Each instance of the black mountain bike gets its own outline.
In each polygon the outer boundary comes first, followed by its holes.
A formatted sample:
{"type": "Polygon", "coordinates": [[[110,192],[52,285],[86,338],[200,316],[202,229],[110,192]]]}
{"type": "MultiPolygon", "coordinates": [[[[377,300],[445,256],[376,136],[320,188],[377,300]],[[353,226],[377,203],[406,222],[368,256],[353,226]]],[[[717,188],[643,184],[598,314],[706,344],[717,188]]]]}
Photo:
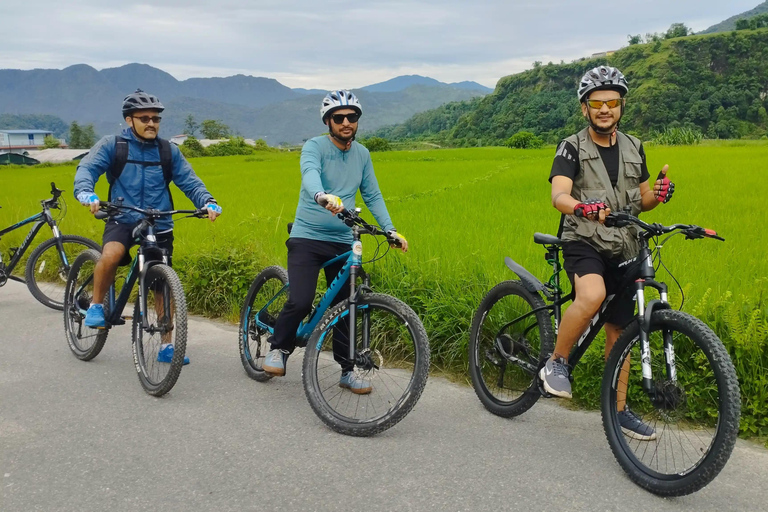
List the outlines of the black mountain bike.
{"type": "MultiPolygon", "coordinates": [[[[316,414],[331,428],[340,433],[355,436],[369,436],[390,428],[404,418],[416,404],[427,381],[429,365],[429,344],[422,322],[410,307],[394,297],[371,291],[369,275],[363,270],[361,234],[386,236],[369,263],[380,258],[379,249],[383,244],[400,243],[380,229],[361,220],[358,210],[342,212],[338,215],[352,230],[354,241],[351,250],[327,262],[324,266],[345,260],[343,268],[307,318],[297,329],[297,347],[305,347],[302,374],[306,397],[316,414]],[[354,362],[354,371],[362,378],[371,382],[372,390],[369,394],[355,394],[338,386],[341,375],[340,359],[354,362]],[[330,306],[348,277],[351,292],[350,298],[335,305],[330,306]]],[[[268,381],[271,377],[261,366],[270,347],[267,339],[273,333],[276,319],[288,297],[288,273],[277,265],[265,269],[256,277],[248,293],[241,313],[239,336],[241,361],[248,376],[258,381],[268,381]]]]}
{"type": "Polygon", "coordinates": [[[63,295],[70,264],[78,254],[87,249],[101,250],[99,244],[87,238],[71,235],[62,235],[57,224],[66,214],[66,203],[61,197],[63,190],[58,189],[52,181],[51,186],[52,197],[41,201],[42,211],[37,214],[0,231],[0,237],[25,225],[34,223],[20,247],[11,247],[10,252],[10,261],[6,267],[0,250],[0,287],[6,284],[9,279],[27,284],[30,291],[37,300],[48,307],[58,310],[63,309],[63,295]],[[31,245],[32,241],[46,223],[50,228],[54,237],[43,242],[32,252],[27,261],[24,279],[12,274],[13,271],[31,245]],[[57,220],[51,213],[52,208],[62,212],[57,220]]]}
{"type": "Polygon", "coordinates": [[[101,202],[97,218],[104,219],[118,215],[125,210],[138,212],[144,217],[132,232],[140,248],[131,263],[119,296],[115,298],[115,284],[111,285],[104,302],[106,329],[94,329],[84,326],[84,317],[92,301],[94,269],[101,254],[95,250],[87,250],[74,261],[67,281],[64,299],[64,322],[68,345],[75,357],[84,361],[92,360],[102,350],[111,327],[124,324],[126,319],[132,319],[132,345],[134,361],[141,385],[148,394],[161,397],[175,385],[182,368],[187,344],[187,309],[183,288],[175,271],[169,266],[166,251],[157,245],[155,224],[158,219],[177,214],[186,214],[190,217],[208,218],[207,210],[175,210],[169,211],[145,210],[116,203],[101,202]],[[139,285],[132,316],[122,316],[124,307],[132,297],[133,288],[138,280],[139,285]]]}
{"type": "MultiPolygon", "coordinates": [[[[604,430],[616,459],[633,481],[651,492],[665,496],[679,496],[697,491],[713,480],[727,462],[737,438],[740,414],[740,391],[734,367],[722,342],[706,324],[687,313],[671,309],[665,284],[655,280],[655,272],[661,264],[661,249],[672,235],[683,234],[688,239],[712,238],[723,240],[715,232],[693,225],[672,225],[648,224],[624,212],[610,214],[605,225],[622,226],[633,224],[639,227],[641,248],[637,256],[621,264],[627,267],[622,289],[634,289],[637,305],[637,316],[622,332],[608,357],[601,386],[601,406],[604,430]],[[655,429],[656,438],[650,441],[638,439],[620,426],[617,406],[625,401],[642,421],[655,429]],[[644,290],[648,287],[658,290],[660,298],[646,302],[644,290]],[[659,237],[670,234],[660,242],[659,237]]],[[[533,240],[546,248],[546,260],[555,270],[548,282],[543,283],[509,257],[504,262],[520,279],[499,283],[483,299],[473,320],[469,349],[470,372],[476,394],[487,409],[498,416],[512,417],[527,411],[542,396],[548,397],[538,373],[554,350],[555,334],[561,318],[561,306],[573,298],[573,292],[565,295],[560,287],[560,253],[562,241],[555,236],[536,233],[533,240]]],[[[602,327],[615,305],[612,294],[605,301],[575,346],[568,359],[571,366],[576,365],[602,327]]]]}

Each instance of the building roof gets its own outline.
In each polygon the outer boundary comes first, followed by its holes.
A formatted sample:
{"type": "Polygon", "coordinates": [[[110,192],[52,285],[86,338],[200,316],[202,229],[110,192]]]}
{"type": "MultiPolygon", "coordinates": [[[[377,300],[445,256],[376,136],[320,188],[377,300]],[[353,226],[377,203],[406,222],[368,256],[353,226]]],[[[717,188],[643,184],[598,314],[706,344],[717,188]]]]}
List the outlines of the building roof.
{"type": "Polygon", "coordinates": [[[0,133],[13,134],[51,134],[54,132],[48,130],[27,129],[29,130],[0,130],[0,133]]]}
{"type": "Polygon", "coordinates": [[[78,160],[82,158],[89,153],[90,150],[86,149],[69,149],[53,148],[36,151],[29,151],[28,156],[33,158],[42,163],[45,162],[57,163],[78,160]]]}

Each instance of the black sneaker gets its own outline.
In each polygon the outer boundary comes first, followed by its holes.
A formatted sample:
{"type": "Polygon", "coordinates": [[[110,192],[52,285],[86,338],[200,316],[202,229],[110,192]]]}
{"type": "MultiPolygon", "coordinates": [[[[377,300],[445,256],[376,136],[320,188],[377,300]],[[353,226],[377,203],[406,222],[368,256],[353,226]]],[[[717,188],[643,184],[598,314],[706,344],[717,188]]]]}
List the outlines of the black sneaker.
{"type": "Polygon", "coordinates": [[[539,376],[543,383],[544,389],[549,393],[555,396],[565,398],[572,398],[572,394],[571,385],[569,377],[569,368],[564,358],[558,358],[554,360],[550,359],[540,371],[539,376]]]}
{"type": "Polygon", "coordinates": [[[628,437],[635,440],[648,441],[655,440],[657,436],[655,430],[649,425],[645,423],[634,413],[630,409],[626,404],[624,410],[617,413],[622,430],[623,433],[628,437]]]}

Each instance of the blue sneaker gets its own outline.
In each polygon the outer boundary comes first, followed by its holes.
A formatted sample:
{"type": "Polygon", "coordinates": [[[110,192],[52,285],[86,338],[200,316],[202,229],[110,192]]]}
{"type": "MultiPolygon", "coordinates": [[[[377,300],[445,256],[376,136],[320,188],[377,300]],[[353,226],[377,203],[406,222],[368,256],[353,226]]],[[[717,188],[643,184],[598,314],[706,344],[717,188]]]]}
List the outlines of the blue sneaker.
{"type": "MultiPolygon", "coordinates": [[[[163,363],[171,363],[173,357],[174,351],[174,346],[170,343],[165,343],[167,344],[162,344],[158,353],[157,361],[163,363]]],[[[186,365],[190,363],[190,360],[188,356],[184,356],[183,365],[186,365]]]]}
{"type": "Polygon", "coordinates": [[[289,352],[281,349],[272,349],[266,356],[263,363],[262,368],[264,371],[274,376],[285,376],[285,366],[289,352]]]}
{"type": "Polygon", "coordinates": [[[348,389],[356,394],[369,394],[372,390],[372,386],[370,381],[358,375],[353,371],[346,372],[342,372],[339,384],[339,387],[348,389]]]}
{"type": "Polygon", "coordinates": [[[105,329],[105,319],[104,312],[102,304],[92,304],[87,311],[84,323],[85,326],[89,328],[100,329],[105,329]]]}

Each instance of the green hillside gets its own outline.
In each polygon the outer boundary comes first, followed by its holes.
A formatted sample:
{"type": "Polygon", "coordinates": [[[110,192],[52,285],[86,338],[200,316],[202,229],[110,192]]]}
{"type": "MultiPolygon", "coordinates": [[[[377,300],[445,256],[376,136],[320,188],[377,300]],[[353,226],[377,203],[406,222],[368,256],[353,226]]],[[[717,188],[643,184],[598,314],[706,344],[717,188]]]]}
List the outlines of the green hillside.
{"type": "Polygon", "coordinates": [[[413,138],[426,139],[457,146],[495,145],[521,130],[532,131],[553,143],[584,126],[575,92],[580,78],[587,69],[605,63],[618,67],[627,75],[631,88],[621,129],[646,137],[655,131],[678,126],[695,128],[709,138],[758,138],[764,136],[768,125],[768,30],[761,29],[700,36],[691,36],[629,46],[606,58],[586,59],[566,64],[535,65],[531,70],[502,78],[492,94],[472,101],[448,104],[417,115],[400,125],[379,130],[377,135],[395,139],[413,138]]]}
{"type": "Polygon", "coordinates": [[[699,34],[706,34],[731,31],[736,29],[736,22],[741,19],[747,19],[761,14],[768,13],[768,1],[765,1],[752,9],[731,17],[715,25],[714,25],[703,31],[699,34]]]}

